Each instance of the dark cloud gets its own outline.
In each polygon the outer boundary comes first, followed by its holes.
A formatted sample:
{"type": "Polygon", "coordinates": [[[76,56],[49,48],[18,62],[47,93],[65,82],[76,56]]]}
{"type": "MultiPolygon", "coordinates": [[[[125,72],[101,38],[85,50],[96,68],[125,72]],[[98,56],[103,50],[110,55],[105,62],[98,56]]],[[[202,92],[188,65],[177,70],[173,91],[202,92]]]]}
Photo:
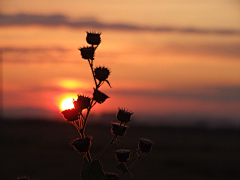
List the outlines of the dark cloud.
{"type": "Polygon", "coordinates": [[[30,52],[35,53],[43,53],[50,52],[54,51],[62,53],[67,52],[72,50],[70,49],[68,49],[60,47],[53,47],[49,48],[48,46],[48,48],[40,47],[27,48],[23,47],[24,48],[14,47],[3,47],[0,49],[6,53],[32,53],[30,52]]]}
{"type": "Polygon", "coordinates": [[[157,90],[122,90],[112,92],[115,93],[122,95],[137,96],[142,96],[156,98],[168,98],[176,100],[192,100],[208,102],[212,102],[227,103],[231,102],[238,103],[240,102],[240,86],[217,86],[215,87],[209,87],[194,89],[181,89],[157,90]]]}
{"type": "Polygon", "coordinates": [[[42,108],[24,107],[15,107],[11,108],[4,108],[3,111],[3,118],[14,118],[18,119],[25,118],[44,119],[47,118],[51,119],[53,118],[54,120],[61,117],[60,113],[60,109],[58,113],[58,111],[50,111],[42,108]]]}
{"type": "Polygon", "coordinates": [[[21,26],[36,25],[52,27],[62,26],[66,26],[72,28],[83,28],[90,27],[96,29],[103,29],[120,30],[141,31],[164,32],[168,32],[172,33],[173,32],[190,34],[205,34],[228,35],[240,35],[240,30],[230,29],[202,29],[187,27],[187,28],[165,27],[160,26],[158,27],[143,26],[126,24],[124,23],[114,23],[110,24],[98,21],[98,20],[86,18],[80,19],[77,21],[70,21],[66,16],[60,15],[34,15],[26,14],[8,15],[0,14],[0,26],[21,26]]]}
{"type": "Polygon", "coordinates": [[[77,52],[77,48],[73,49],[70,49],[62,47],[30,47],[32,48],[24,47],[14,47],[7,46],[9,47],[0,47],[0,50],[3,52],[4,56],[4,62],[7,63],[41,63],[39,64],[48,63],[73,63],[80,62],[75,59],[69,59],[68,57],[68,53],[75,53],[77,52]]]}

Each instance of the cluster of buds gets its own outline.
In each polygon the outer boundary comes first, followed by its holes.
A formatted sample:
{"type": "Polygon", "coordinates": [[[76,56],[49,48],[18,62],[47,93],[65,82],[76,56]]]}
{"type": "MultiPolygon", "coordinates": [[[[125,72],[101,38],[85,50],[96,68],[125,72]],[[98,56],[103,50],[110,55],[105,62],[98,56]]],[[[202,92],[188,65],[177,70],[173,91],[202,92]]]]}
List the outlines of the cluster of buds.
{"type": "MultiPolygon", "coordinates": [[[[86,160],[82,168],[81,175],[82,179],[92,179],[93,177],[97,177],[97,179],[106,180],[120,180],[126,172],[130,173],[129,171],[132,166],[145,154],[150,152],[152,147],[153,142],[148,139],[144,138],[140,139],[138,147],[134,152],[128,149],[120,149],[115,151],[115,156],[118,162],[117,168],[122,171],[122,175],[120,177],[114,173],[105,173],[103,172],[101,163],[97,159],[110,145],[117,141],[118,143],[117,137],[126,135],[126,130],[130,127],[126,125],[131,121],[131,116],[134,113],[123,108],[119,108],[116,117],[118,121],[116,122],[111,122],[111,131],[113,138],[108,145],[103,148],[94,158],[91,159],[90,150],[92,143],[92,136],[85,136],[84,132],[90,111],[95,104],[101,104],[106,101],[109,97],[98,89],[106,82],[111,88],[111,86],[108,80],[110,74],[110,70],[103,66],[98,66],[94,67],[93,63],[95,62],[95,52],[101,41],[100,33],[91,32],[87,32],[86,40],[89,45],[79,48],[81,56],[83,59],[87,60],[91,69],[95,84],[93,91],[92,98],[84,95],[78,95],[78,99],[73,99],[74,108],[62,111],[62,114],[67,122],[71,122],[77,129],[81,137],[73,140],[70,144],[77,152],[85,154],[84,160],[86,160]],[[138,155],[137,160],[129,167],[125,164],[137,153],[138,155]],[[82,112],[87,109],[87,114],[82,112]]],[[[21,180],[26,180],[22,178],[21,180]]]]}
{"type": "Polygon", "coordinates": [[[111,129],[111,133],[116,136],[123,136],[126,132],[126,131],[128,128],[127,124],[130,120],[132,114],[134,114],[130,111],[124,110],[126,109],[120,109],[120,107],[117,115],[117,118],[120,122],[121,123],[117,122],[111,122],[112,127],[111,129]]]}
{"type": "Polygon", "coordinates": [[[81,115],[83,110],[86,109],[90,108],[91,106],[91,98],[88,97],[83,95],[78,95],[78,96],[77,100],[74,100],[73,98],[73,102],[74,108],[70,109],[65,109],[67,110],[62,111],[62,116],[63,114],[64,118],[67,122],[71,122],[79,120],[80,116],[81,115]]]}
{"type": "Polygon", "coordinates": [[[87,35],[86,40],[89,45],[90,45],[92,46],[87,46],[80,48],[79,48],[82,58],[88,60],[94,60],[95,51],[96,47],[94,47],[94,45],[98,46],[99,45],[101,41],[101,36],[100,38],[101,33],[99,33],[87,32],[87,35]]]}
{"type": "MultiPolygon", "coordinates": [[[[82,58],[88,60],[90,66],[92,71],[96,86],[93,91],[92,98],[82,95],[78,95],[78,96],[77,100],[73,99],[73,102],[74,108],[62,111],[62,115],[63,115],[65,120],[69,122],[73,122],[78,120],[80,121],[82,116],[82,112],[84,109],[88,109],[88,111],[97,103],[102,104],[110,96],[108,96],[99,90],[100,87],[105,81],[111,88],[108,78],[110,74],[110,70],[108,68],[99,66],[94,69],[93,68],[93,62],[96,49],[101,42],[101,36],[100,38],[101,33],[87,32],[86,42],[91,46],[85,46],[81,48],[79,48],[82,58]]],[[[86,121],[86,119],[83,120],[86,121]]]]}
{"type": "Polygon", "coordinates": [[[74,99],[73,102],[74,106],[76,110],[80,113],[84,110],[83,109],[89,108],[91,105],[90,103],[91,99],[89,97],[81,95],[78,95],[78,97],[76,101],[74,99]]]}
{"type": "MultiPolygon", "coordinates": [[[[132,175],[129,171],[131,167],[147,153],[149,153],[151,150],[153,143],[151,140],[145,138],[141,138],[139,141],[138,147],[136,150],[132,151],[128,149],[120,149],[115,151],[115,156],[117,160],[118,164],[117,162],[116,168],[121,171],[122,171],[122,175],[121,177],[126,173],[128,173],[132,175]],[[138,157],[132,165],[128,167],[126,163],[135,155],[133,154],[137,154],[139,156],[138,157]]],[[[120,123],[116,122],[112,122],[112,127],[111,131],[113,135],[118,136],[123,136],[128,128],[127,123],[129,123],[131,119],[131,114],[132,116],[133,112],[122,109],[119,108],[119,110],[117,114],[117,118],[120,123]]]]}

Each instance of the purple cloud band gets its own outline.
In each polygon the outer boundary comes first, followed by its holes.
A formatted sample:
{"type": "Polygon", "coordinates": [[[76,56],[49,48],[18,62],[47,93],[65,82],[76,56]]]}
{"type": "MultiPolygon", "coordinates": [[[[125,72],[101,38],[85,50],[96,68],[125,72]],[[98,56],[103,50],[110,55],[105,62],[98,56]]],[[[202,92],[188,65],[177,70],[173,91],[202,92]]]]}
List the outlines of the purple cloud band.
{"type": "Polygon", "coordinates": [[[81,28],[90,27],[98,29],[107,29],[118,30],[141,31],[164,32],[170,32],[186,33],[205,34],[228,35],[240,35],[240,30],[234,29],[204,29],[188,27],[186,28],[170,27],[160,26],[156,27],[146,26],[141,26],[132,24],[118,23],[112,23],[112,24],[101,22],[92,18],[83,18],[76,21],[70,21],[66,16],[60,15],[42,15],[22,14],[10,15],[0,14],[0,26],[21,26],[36,25],[52,27],[65,26],[72,28],[81,28]]]}

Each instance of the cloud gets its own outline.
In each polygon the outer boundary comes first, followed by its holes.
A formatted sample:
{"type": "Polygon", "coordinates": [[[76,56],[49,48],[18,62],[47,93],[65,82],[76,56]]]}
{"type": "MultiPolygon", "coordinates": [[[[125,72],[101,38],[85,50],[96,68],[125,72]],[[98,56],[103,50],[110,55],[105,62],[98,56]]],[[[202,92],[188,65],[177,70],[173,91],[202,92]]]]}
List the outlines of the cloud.
{"type": "Polygon", "coordinates": [[[60,47],[53,47],[49,48],[48,46],[48,48],[40,47],[27,48],[11,47],[6,47],[2,48],[4,51],[5,52],[11,52],[9,53],[16,52],[24,53],[35,52],[41,52],[41,53],[50,51],[65,52],[70,51],[70,49],[68,49],[60,47]]]}
{"type": "Polygon", "coordinates": [[[173,33],[178,32],[176,33],[193,34],[204,34],[227,35],[240,35],[240,30],[232,29],[203,29],[188,27],[184,28],[174,27],[160,26],[156,27],[146,26],[141,26],[132,24],[132,25],[124,23],[106,23],[90,18],[83,18],[76,21],[70,21],[66,16],[60,15],[36,15],[24,14],[10,15],[0,14],[0,26],[20,26],[37,25],[51,27],[66,26],[70,28],[82,28],[91,27],[97,29],[105,29],[118,30],[141,31],[164,32],[173,33]]]}
{"type": "Polygon", "coordinates": [[[205,87],[194,89],[172,89],[164,90],[160,89],[152,90],[141,90],[143,89],[135,90],[116,90],[112,93],[120,94],[118,95],[133,96],[139,96],[143,97],[143,96],[151,98],[167,98],[175,100],[192,100],[208,102],[228,103],[230,102],[239,103],[240,101],[240,86],[217,86],[213,87],[205,87]]]}

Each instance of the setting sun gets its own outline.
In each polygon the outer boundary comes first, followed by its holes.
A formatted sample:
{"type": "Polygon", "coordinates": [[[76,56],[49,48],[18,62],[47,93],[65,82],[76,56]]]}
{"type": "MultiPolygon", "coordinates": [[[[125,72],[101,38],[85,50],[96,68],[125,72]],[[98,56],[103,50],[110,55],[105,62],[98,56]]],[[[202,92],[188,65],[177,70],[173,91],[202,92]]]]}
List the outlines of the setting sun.
{"type": "Polygon", "coordinates": [[[61,102],[60,107],[62,111],[68,109],[70,109],[74,107],[73,102],[73,98],[67,98],[65,99],[61,102]]]}

